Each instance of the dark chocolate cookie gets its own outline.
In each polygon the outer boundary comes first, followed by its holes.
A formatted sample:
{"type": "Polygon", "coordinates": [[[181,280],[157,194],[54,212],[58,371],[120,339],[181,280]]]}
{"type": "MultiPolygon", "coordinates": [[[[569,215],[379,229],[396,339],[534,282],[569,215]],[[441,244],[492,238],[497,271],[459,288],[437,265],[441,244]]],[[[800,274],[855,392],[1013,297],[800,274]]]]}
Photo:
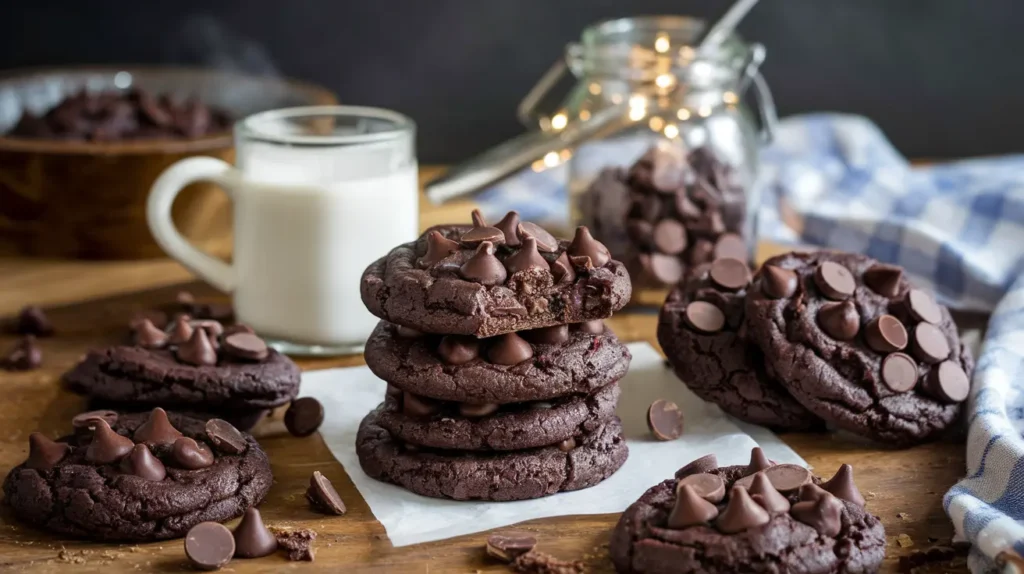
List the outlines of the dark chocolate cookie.
{"type": "Polygon", "coordinates": [[[610,554],[617,571],[624,574],[751,573],[799,572],[808,574],[877,573],[885,554],[885,531],[879,519],[866,511],[848,465],[843,465],[831,480],[823,482],[798,465],[772,465],[754,455],[751,466],[683,469],[675,478],[654,486],[623,513],[611,537],[610,554]]]}
{"type": "Polygon", "coordinates": [[[573,325],[562,325],[524,332],[507,334],[485,339],[455,335],[442,336],[408,332],[383,320],[370,336],[365,349],[366,363],[378,377],[403,390],[434,399],[476,404],[517,402],[545,400],[570,394],[588,394],[622,378],[627,371],[631,357],[629,351],[600,321],[573,325]]]}
{"type": "Polygon", "coordinates": [[[586,228],[579,228],[572,242],[557,240],[541,228],[529,222],[519,222],[518,214],[511,212],[493,227],[487,225],[476,215],[476,226],[446,226],[432,228],[417,241],[399,246],[367,268],[362,276],[361,293],[363,302],[372,313],[391,322],[424,332],[472,335],[482,337],[561,324],[607,318],[629,301],[631,294],[629,277],[623,265],[611,259],[605,246],[593,239],[586,228]]]}
{"type": "Polygon", "coordinates": [[[462,403],[441,402],[414,396],[406,401],[401,391],[389,393],[378,421],[379,425],[403,442],[425,447],[482,451],[494,450],[498,451],[519,450],[554,445],[570,440],[579,440],[613,417],[620,392],[619,386],[613,383],[587,396],[570,396],[552,400],[499,405],[495,404],[473,405],[462,403]]]}
{"type": "Polygon", "coordinates": [[[94,539],[145,542],[184,536],[191,527],[203,521],[224,521],[238,516],[263,499],[273,482],[268,458],[253,438],[222,423],[207,432],[206,422],[159,410],[153,412],[105,417],[101,420],[75,417],[76,434],[54,441],[33,432],[28,460],[11,471],[3,484],[6,500],[20,520],[61,535],[94,539]]]}
{"type": "Polygon", "coordinates": [[[370,477],[395,484],[424,496],[462,500],[479,500],[502,501],[533,499],[564,491],[583,489],[597,484],[618,470],[626,460],[628,451],[619,420],[615,417],[575,444],[570,443],[521,451],[494,453],[463,453],[414,448],[396,441],[379,423],[383,405],[368,415],[361,424],[356,438],[356,449],[362,468],[370,477]]]}
{"type": "Polygon", "coordinates": [[[784,254],[768,260],[757,275],[746,301],[748,334],[764,350],[770,370],[795,398],[824,420],[862,436],[899,445],[913,444],[933,437],[954,423],[968,394],[973,362],[967,347],[962,345],[948,310],[923,291],[911,287],[900,268],[879,263],[861,255],[833,252],[784,254]]]}
{"type": "Polygon", "coordinates": [[[745,264],[735,259],[724,258],[695,269],[691,276],[670,293],[660,313],[657,333],[659,342],[676,374],[699,397],[717,405],[724,411],[744,421],[783,430],[802,430],[823,426],[822,421],[791,397],[785,389],[766,372],[763,355],[758,347],[746,340],[745,309],[746,294],[751,275],[745,264]]]}

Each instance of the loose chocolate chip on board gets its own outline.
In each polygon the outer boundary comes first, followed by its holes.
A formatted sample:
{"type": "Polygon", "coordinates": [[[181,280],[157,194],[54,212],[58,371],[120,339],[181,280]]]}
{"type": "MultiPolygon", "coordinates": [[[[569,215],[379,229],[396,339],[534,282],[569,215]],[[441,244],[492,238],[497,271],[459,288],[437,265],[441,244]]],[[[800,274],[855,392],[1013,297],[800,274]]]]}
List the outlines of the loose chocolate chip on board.
{"type": "Polygon", "coordinates": [[[346,507],[337,491],[329,480],[319,471],[314,471],[311,477],[309,486],[306,492],[306,497],[312,507],[316,510],[326,514],[340,515],[344,515],[347,511],[346,507]]]}
{"type": "Polygon", "coordinates": [[[228,422],[221,419],[214,418],[206,422],[205,429],[208,439],[215,449],[222,453],[232,455],[242,454],[247,448],[247,443],[245,438],[240,431],[228,422]]]}
{"type": "Polygon", "coordinates": [[[875,264],[863,273],[863,282],[873,291],[887,298],[892,298],[897,296],[902,276],[902,269],[896,266],[883,264],[875,264]]]}
{"type": "Polygon", "coordinates": [[[915,319],[937,325],[942,322],[942,314],[940,308],[931,295],[919,289],[911,289],[907,295],[907,308],[909,312],[915,319]]]}
{"type": "Polygon", "coordinates": [[[3,359],[0,363],[0,367],[12,371],[27,371],[36,369],[40,367],[42,363],[42,350],[36,343],[34,335],[26,335],[19,340],[3,359]]]}
{"type": "Polygon", "coordinates": [[[950,353],[950,348],[944,333],[932,324],[928,323],[920,323],[913,328],[913,344],[911,348],[912,352],[916,358],[926,363],[933,364],[946,360],[950,353]]]}
{"type": "Polygon", "coordinates": [[[217,570],[226,565],[235,554],[235,542],[233,534],[224,525],[214,522],[203,522],[190,529],[184,540],[184,547],[186,555],[193,566],[199,569],[208,571],[217,570]]]}
{"type": "Polygon", "coordinates": [[[244,360],[257,362],[266,359],[269,353],[266,343],[259,337],[253,334],[247,333],[235,333],[224,338],[224,350],[233,357],[244,360]]]}
{"type": "Polygon", "coordinates": [[[798,278],[796,273],[792,270],[779,267],[772,265],[765,265],[762,269],[762,290],[766,296],[775,299],[787,298],[791,296],[795,293],[798,283],[798,278]]]}
{"type": "Polygon", "coordinates": [[[496,533],[489,536],[486,543],[486,553],[490,556],[504,562],[513,562],[517,557],[530,551],[536,546],[537,542],[536,538],[528,533],[522,532],[505,532],[501,533],[496,533]]]}
{"type": "Polygon", "coordinates": [[[260,513],[255,507],[250,507],[244,513],[242,519],[234,531],[235,549],[234,556],[242,558],[257,558],[267,556],[277,551],[278,543],[273,533],[265,526],[260,513]]]}
{"type": "Polygon", "coordinates": [[[897,352],[887,355],[883,360],[881,366],[881,371],[882,379],[886,386],[895,392],[901,393],[909,391],[915,387],[918,377],[918,365],[912,358],[904,353],[897,352]]]}
{"type": "Polygon", "coordinates": [[[891,315],[882,315],[869,322],[865,331],[865,339],[869,347],[881,353],[889,353],[902,350],[907,346],[908,337],[905,327],[897,318],[891,315]]]}
{"type": "Polygon", "coordinates": [[[721,310],[712,303],[704,301],[692,301],[687,306],[684,313],[684,318],[687,324],[692,328],[702,333],[711,334],[721,331],[725,323],[725,317],[721,310]]]}
{"type": "Polygon", "coordinates": [[[817,286],[824,296],[833,300],[843,300],[854,294],[856,283],[851,272],[846,267],[831,261],[824,261],[815,270],[814,279],[817,286]]]}
{"type": "Polygon", "coordinates": [[[683,432],[683,416],[677,405],[670,401],[663,399],[656,399],[649,407],[647,415],[648,426],[653,436],[659,440],[665,441],[679,438],[683,432]]]}
{"type": "Polygon", "coordinates": [[[817,316],[817,323],[828,336],[836,340],[845,341],[853,339],[857,334],[860,328],[860,317],[855,306],[851,300],[827,303],[819,309],[817,316]]]}
{"type": "Polygon", "coordinates": [[[41,337],[53,336],[54,328],[45,313],[39,306],[31,305],[25,307],[20,311],[16,322],[15,329],[16,333],[24,335],[31,335],[41,337]]]}
{"type": "Polygon", "coordinates": [[[697,495],[706,500],[713,503],[718,503],[725,497],[725,484],[723,479],[718,475],[706,473],[689,474],[678,480],[677,489],[685,485],[690,486],[697,495]]]}
{"type": "Polygon", "coordinates": [[[956,403],[964,401],[968,396],[970,388],[970,381],[967,375],[961,367],[953,361],[945,361],[930,370],[926,385],[925,390],[936,399],[949,403],[956,403]]]}
{"type": "Polygon", "coordinates": [[[309,436],[318,430],[324,419],[324,410],[322,404],[316,399],[312,397],[304,397],[294,400],[291,404],[285,414],[285,425],[289,433],[297,437],[309,436]]]}
{"type": "Polygon", "coordinates": [[[720,287],[727,290],[734,291],[743,288],[750,282],[751,276],[749,269],[745,263],[739,259],[725,258],[714,260],[709,271],[709,275],[713,282],[720,287]]]}

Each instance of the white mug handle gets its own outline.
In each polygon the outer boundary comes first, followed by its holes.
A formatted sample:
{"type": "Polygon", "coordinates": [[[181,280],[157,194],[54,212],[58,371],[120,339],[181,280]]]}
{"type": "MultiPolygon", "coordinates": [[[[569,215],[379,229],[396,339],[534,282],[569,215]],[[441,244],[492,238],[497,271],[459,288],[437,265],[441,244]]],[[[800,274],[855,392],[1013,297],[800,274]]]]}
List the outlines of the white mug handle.
{"type": "Polygon", "coordinates": [[[154,183],[150,191],[147,204],[147,219],[150,230],[160,247],[169,255],[204,280],[225,293],[232,293],[236,285],[236,274],[232,266],[198,249],[179,233],[173,222],[171,209],[175,199],[181,190],[192,183],[203,181],[214,183],[223,189],[232,200],[239,181],[235,168],[220,159],[209,157],[191,157],[177,162],[163,172],[154,183]]]}

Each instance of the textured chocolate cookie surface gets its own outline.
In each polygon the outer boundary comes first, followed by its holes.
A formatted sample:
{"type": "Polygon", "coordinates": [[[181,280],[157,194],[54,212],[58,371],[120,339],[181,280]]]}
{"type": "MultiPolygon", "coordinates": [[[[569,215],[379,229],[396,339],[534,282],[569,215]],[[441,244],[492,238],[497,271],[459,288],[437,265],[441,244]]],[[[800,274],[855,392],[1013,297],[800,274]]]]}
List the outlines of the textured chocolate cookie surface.
{"type": "Polygon", "coordinates": [[[745,299],[751,276],[745,265],[738,260],[725,258],[695,269],[691,276],[670,293],[660,312],[657,334],[659,342],[676,374],[700,398],[718,405],[722,410],[747,422],[784,430],[802,430],[824,425],[821,421],[792,397],[780,384],[767,374],[761,349],[746,340],[745,315],[745,299]]]}
{"type": "Polygon", "coordinates": [[[379,423],[383,405],[368,415],[361,424],[356,439],[356,450],[363,470],[371,477],[398,485],[424,496],[462,500],[480,500],[503,501],[533,499],[564,491],[576,490],[593,486],[618,470],[626,460],[628,451],[617,417],[583,437],[579,443],[502,453],[464,453],[414,448],[396,441],[379,423]]]}
{"type": "Polygon", "coordinates": [[[760,572],[766,573],[797,572],[810,574],[877,573],[885,553],[885,531],[879,519],[866,511],[846,464],[829,482],[822,482],[800,466],[765,464],[755,475],[755,467],[741,466],[683,470],[674,478],[654,486],[623,513],[612,535],[610,553],[617,571],[624,574],[661,574],[760,572]]]}
{"type": "Polygon", "coordinates": [[[515,331],[605,318],[623,307],[630,299],[631,285],[624,265],[610,258],[605,247],[590,236],[586,228],[579,228],[572,242],[557,240],[535,224],[519,222],[517,213],[511,212],[493,227],[478,219],[476,226],[449,226],[433,228],[415,242],[399,246],[367,268],[362,276],[361,293],[363,302],[372,313],[391,322],[424,332],[471,335],[486,337],[515,331]]]}
{"type": "Polygon", "coordinates": [[[395,325],[382,321],[368,339],[365,351],[366,363],[378,377],[403,390],[435,399],[477,404],[522,402],[544,400],[569,394],[588,394],[622,378],[627,371],[631,357],[627,348],[599,322],[545,328],[540,330],[512,333],[485,339],[462,336],[441,336],[415,333],[404,335],[395,325]]]}
{"type": "Polygon", "coordinates": [[[6,500],[20,520],[57,534],[98,540],[151,541],[183,536],[192,526],[205,521],[224,521],[236,517],[263,499],[273,482],[268,458],[253,438],[224,424],[208,429],[205,422],[172,413],[158,422],[170,424],[149,424],[151,413],[139,413],[104,419],[114,421],[114,425],[76,418],[77,433],[54,442],[33,432],[28,461],[12,469],[3,484],[6,500]]]}
{"type": "Polygon", "coordinates": [[[933,437],[954,423],[968,394],[973,363],[969,350],[962,344],[947,308],[937,304],[927,292],[912,288],[900,269],[856,254],[823,252],[781,255],[767,261],[758,274],[747,298],[748,334],[764,350],[770,370],[795,398],[825,421],[860,435],[900,445],[913,444],[933,437]]]}

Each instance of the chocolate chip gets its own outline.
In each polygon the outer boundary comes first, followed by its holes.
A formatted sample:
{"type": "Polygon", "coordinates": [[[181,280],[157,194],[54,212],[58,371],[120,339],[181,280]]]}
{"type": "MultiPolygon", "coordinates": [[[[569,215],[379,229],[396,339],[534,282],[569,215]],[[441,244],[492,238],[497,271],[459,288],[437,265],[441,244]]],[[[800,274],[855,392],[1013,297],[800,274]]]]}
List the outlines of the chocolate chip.
{"type": "Polygon", "coordinates": [[[853,478],[853,470],[851,465],[843,463],[833,477],[826,482],[820,484],[821,488],[839,498],[847,501],[861,507],[865,506],[865,500],[857,488],[853,478]]]}
{"type": "Polygon", "coordinates": [[[153,326],[162,330],[166,328],[170,320],[166,312],[160,310],[153,309],[149,310],[144,310],[135,312],[129,321],[129,326],[133,331],[138,329],[142,322],[147,321],[151,322],[153,326]]]}
{"type": "Polygon", "coordinates": [[[257,362],[265,360],[269,353],[266,343],[259,337],[253,334],[245,333],[235,333],[224,338],[224,350],[230,355],[238,359],[257,362]]]}
{"type": "Polygon", "coordinates": [[[678,190],[675,195],[674,201],[675,211],[683,220],[694,220],[700,217],[702,213],[699,207],[694,204],[687,194],[686,190],[678,190]]]}
{"type": "Polygon", "coordinates": [[[628,213],[629,217],[635,219],[642,219],[653,224],[661,218],[664,211],[664,206],[662,201],[659,197],[651,195],[644,196],[635,198],[628,213]]]}
{"type": "Polygon", "coordinates": [[[136,345],[148,349],[159,349],[165,347],[168,341],[168,336],[163,330],[158,328],[149,319],[144,319],[139,322],[135,328],[134,337],[136,345]]]}
{"type": "Polygon", "coordinates": [[[471,219],[474,227],[486,227],[487,225],[485,218],[482,214],[478,209],[474,209],[471,213],[471,219]]]}
{"type": "Polygon", "coordinates": [[[507,273],[503,264],[495,257],[493,243],[484,240],[477,248],[473,256],[460,267],[460,273],[463,278],[488,286],[503,284],[507,277],[507,273]]]}
{"type": "Polygon", "coordinates": [[[396,333],[399,337],[406,338],[417,338],[422,337],[423,333],[415,329],[410,328],[403,325],[396,325],[395,328],[396,333]]]}
{"type": "Polygon", "coordinates": [[[593,335],[600,335],[605,332],[606,328],[603,320],[597,319],[576,324],[578,325],[579,331],[585,333],[593,335]]]}
{"type": "Polygon", "coordinates": [[[570,261],[567,253],[563,252],[551,265],[550,268],[555,281],[560,284],[572,283],[576,278],[576,273],[574,268],[570,261]]]}
{"type": "Polygon", "coordinates": [[[589,258],[594,267],[598,268],[604,266],[611,258],[607,247],[593,238],[588,228],[584,226],[579,226],[576,230],[575,236],[566,250],[570,257],[577,256],[584,256],[589,258]]]}
{"type": "Polygon", "coordinates": [[[95,419],[103,419],[110,427],[117,423],[119,416],[117,412],[112,410],[94,410],[81,413],[72,417],[72,426],[77,430],[86,430],[90,431],[95,428],[95,419]]]}
{"type": "Polygon", "coordinates": [[[760,471],[765,470],[773,466],[771,462],[760,447],[754,447],[751,451],[751,456],[745,472],[745,476],[751,475],[760,471]]]}
{"type": "Polygon", "coordinates": [[[329,480],[319,471],[314,471],[310,479],[309,487],[306,492],[306,497],[312,508],[322,513],[336,515],[343,515],[347,512],[347,508],[337,491],[329,480]]]}
{"type": "Polygon", "coordinates": [[[836,497],[829,493],[812,501],[801,501],[794,504],[789,512],[795,519],[812,527],[824,536],[833,537],[839,533],[842,525],[841,516],[843,505],[836,497]]]}
{"type": "Polygon", "coordinates": [[[235,547],[234,556],[242,558],[257,558],[267,556],[276,552],[278,545],[277,539],[271,531],[265,526],[260,513],[255,507],[249,507],[245,512],[240,522],[233,532],[235,547]]]}
{"type": "Polygon", "coordinates": [[[502,533],[496,533],[489,536],[486,543],[486,553],[490,556],[506,563],[511,562],[521,555],[525,554],[530,551],[536,546],[537,542],[536,538],[529,534],[524,532],[506,532],[502,533]]]}
{"type": "Polygon", "coordinates": [[[915,319],[937,325],[942,322],[942,313],[940,308],[933,298],[927,293],[919,289],[911,289],[907,295],[907,308],[909,312],[915,319]]]}
{"type": "Polygon", "coordinates": [[[446,335],[441,340],[438,348],[438,352],[443,361],[447,364],[452,365],[461,365],[479,357],[479,340],[474,337],[458,335],[446,335]]]}
{"type": "Polygon", "coordinates": [[[499,409],[499,405],[494,403],[476,404],[460,403],[458,409],[461,416],[468,418],[479,418],[493,414],[499,409]]]}
{"type": "Polygon", "coordinates": [[[417,418],[423,418],[432,416],[438,413],[440,410],[438,403],[431,399],[407,392],[403,392],[402,411],[404,415],[417,418]]]}
{"type": "Polygon", "coordinates": [[[248,445],[244,436],[237,428],[225,420],[215,418],[207,421],[205,425],[205,430],[209,441],[215,449],[222,453],[230,455],[235,455],[242,454],[246,450],[248,445]]]}
{"type": "Polygon", "coordinates": [[[938,363],[948,358],[950,353],[950,348],[947,340],[943,332],[935,326],[929,323],[918,323],[913,330],[913,344],[911,348],[912,352],[917,359],[930,364],[938,363]]]}
{"type": "Polygon", "coordinates": [[[747,261],[748,255],[746,244],[743,239],[739,235],[732,233],[724,233],[716,241],[714,247],[713,255],[715,259],[730,258],[742,261],[747,261]]]}
{"type": "Polygon", "coordinates": [[[303,397],[292,401],[285,414],[285,425],[290,434],[297,437],[309,436],[318,430],[324,420],[324,408],[318,400],[312,397],[303,397]]]}
{"type": "Polygon", "coordinates": [[[521,240],[528,236],[532,237],[536,240],[539,251],[544,252],[552,253],[557,251],[559,246],[558,240],[550,233],[535,223],[529,222],[522,222],[517,228],[517,233],[521,240]]]}
{"type": "Polygon", "coordinates": [[[791,506],[787,498],[774,487],[764,470],[753,475],[753,479],[748,490],[753,500],[770,513],[787,512],[791,506]]]}
{"type": "Polygon", "coordinates": [[[647,247],[653,244],[653,238],[654,228],[652,224],[645,220],[637,218],[633,218],[626,221],[626,233],[633,242],[639,246],[647,247]]]}
{"type": "Polygon", "coordinates": [[[817,323],[826,334],[833,339],[841,341],[847,341],[853,339],[859,331],[860,325],[860,317],[855,306],[851,300],[839,302],[825,303],[819,310],[817,314],[817,323]]]}
{"type": "Polygon", "coordinates": [[[577,444],[574,438],[571,437],[564,440],[558,444],[559,450],[563,452],[570,452],[576,448],[577,444]]]}
{"type": "Polygon", "coordinates": [[[202,522],[189,530],[184,541],[184,547],[186,555],[193,566],[198,569],[210,571],[219,569],[226,565],[235,554],[235,542],[232,532],[221,524],[214,522],[202,522]]]}
{"type": "Polygon", "coordinates": [[[658,155],[654,160],[651,173],[651,184],[656,190],[669,193],[674,192],[682,186],[682,177],[684,166],[682,158],[666,152],[658,155]]]}
{"type": "Polygon", "coordinates": [[[193,329],[201,328],[205,330],[209,339],[215,343],[224,332],[224,326],[218,321],[210,319],[192,319],[189,322],[193,329]]]}
{"type": "Polygon", "coordinates": [[[172,323],[167,343],[171,345],[180,345],[185,343],[191,339],[194,330],[190,323],[190,318],[186,315],[180,315],[172,323]]]}
{"type": "Polygon", "coordinates": [[[123,473],[139,477],[149,481],[158,482],[163,480],[166,476],[166,468],[162,462],[156,457],[152,453],[147,445],[143,444],[136,444],[130,453],[121,460],[120,467],[123,473]]]}
{"type": "Polygon", "coordinates": [[[749,269],[745,263],[739,259],[725,258],[714,260],[709,271],[710,278],[720,287],[727,290],[734,291],[738,290],[746,286],[750,282],[751,276],[749,269]]]}
{"type": "Polygon", "coordinates": [[[655,438],[662,441],[678,439],[683,433],[683,417],[677,405],[673,402],[663,399],[657,399],[649,406],[647,414],[648,427],[655,438]]]}
{"type": "Polygon", "coordinates": [[[238,333],[243,333],[256,334],[254,330],[249,326],[245,324],[240,323],[236,323],[236,324],[228,326],[224,328],[223,336],[226,337],[238,333]]]}
{"type": "Polygon", "coordinates": [[[941,401],[949,403],[957,403],[965,401],[970,391],[970,381],[967,375],[959,365],[952,361],[944,361],[931,369],[926,382],[925,389],[931,396],[941,401]]]}
{"type": "Polygon", "coordinates": [[[494,227],[486,226],[484,227],[474,227],[462,234],[459,241],[464,245],[470,247],[474,247],[479,245],[484,242],[488,242],[494,245],[499,245],[504,243],[505,239],[504,233],[499,229],[494,227]]]}
{"type": "Polygon", "coordinates": [[[522,336],[532,343],[537,344],[561,344],[569,340],[569,326],[565,324],[550,327],[535,329],[523,332],[522,336]]]}
{"type": "Polygon", "coordinates": [[[772,265],[765,265],[762,269],[762,290],[765,295],[774,299],[787,298],[793,295],[796,290],[798,283],[798,279],[797,275],[793,270],[785,269],[772,265]]]}
{"type": "Polygon", "coordinates": [[[131,452],[135,445],[132,440],[113,431],[109,425],[102,419],[95,419],[95,428],[92,435],[92,439],[87,447],[85,457],[90,462],[96,464],[109,464],[117,461],[131,452]]]}
{"type": "Polygon", "coordinates": [[[146,421],[136,429],[133,435],[133,440],[137,443],[145,443],[152,446],[163,445],[171,445],[179,438],[183,436],[181,432],[174,428],[170,421],[166,412],[163,408],[157,407],[151,411],[150,415],[146,421]]]}
{"type": "Polygon", "coordinates": [[[493,363],[501,365],[516,365],[532,358],[534,354],[532,346],[525,340],[516,333],[509,333],[492,338],[487,354],[489,360],[493,363]]]}
{"type": "Polygon", "coordinates": [[[725,317],[721,310],[712,303],[704,301],[693,301],[688,304],[684,312],[684,318],[686,323],[693,329],[706,334],[712,334],[721,331],[725,324],[725,317]]]}
{"type": "Polygon", "coordinates": [[[700,473],[704,473],[719,467],[716,455],[709,454],[692,461],[675,472],[675,477],[678,479],[693,474],[700,473]]]}
{"type": "Polygon", "coordinates": [[[538,251],[536,240],[532,237],[526,236],[522,242],[522,246],[514,253],[505,259],[504,263],[509,275],[519,272],[533,270],[542,271],[549,271],[550,267],[547,261],[542,257],[538,251]]]}
{"type": "Polygon", "coordinates": [[[42,350],[36,343],[34,335],[26,335],[21,338],[9,352],[0,364],[4,369],[12,371],[27,371],[36,369],[40,367],[42,363],[42,350]]]}
{"type": "Polygon", "coordinates": [[[513,210],[509,212],[494,226],[503,232],[504,236],[504,243],[511,247],[516,247],[522,244],[518,235],[518,229],[520,222],[520,217],[518,212],[513,210]]]}
{"type": "Polygon", "coordinates": [[[16,322],[15,329],[16,333],[23,335],[32,335],[40,337],[45,337],[53,335],[54,329],[51,323],[45,313],[39,306],[34,305],[30,305],[25,307],[20,311],[16,322]]]}
{"type": "Polygon", "coordinates": [[[801,486],[798,490],[798,499],[802,501],[811,501],[816,500],[829,493],[816,484],[810,483],[801,486]]]}
{"type": "Polygon", "coordinates": [[[171,451],[171,457],[176,466],[188,470],[197,470],[213,466],[215,458],[213,452],[204,444],[200,443],[189,437],[180,437],[173,444],[171,451]]]}
{"type": "Polygon", "coordinates": [[[689,265],[693,266],[697,266],[712,260],[714,248],[712,242],[702,238],[695,241],[690,249],[686,258],[689,265]]]}
{"type": "Polygon", "coordinates": [[[895,316],[885,314],[872,320],[865,327],[865,340],[872,349],[881,353],[890,353],[906,348],[908,336],[905,327],[895,316]]]}
{"type": "Polygon", "coordinates": [[[909,356],[903,353],[896,352],[888,355],[883,359],[881,366],[881,377],[886,386],[895,392],[900,393],[909,391],[915,387],[918,377],[918,367],[916,362],[909,356]]]}
{"type": "Polygon", "coordinates": [[[656,279],[662,283],[668,285],[674,285],[682,278],[684,271],[683,265],[678,257],[659,253],[654,253],[649,255],[648,267],[651,274],[656,279]]]}
{"type": "Polygon", "coordinates": [[[681,529],[709,523],[719,515],[717,507],[700,496],[692,485],[680,482],[677,486],[675,503],[667,519],[666,526],[671,529],[681,529]]]}
{"type": "Polygon", "coordinates": [[[665,219],[660,222],[653,228],[652,235],[652,240],[655,247],[662,253],[672,255],[676,255],[683,252],[687,245],[687,241],[686,228],[678,221],[671,219],[665,219]]]}
{"type": "Polygon", "coordinates": [[[749,494],[745,488],[735,486],[730,490],[729,501],[724,511],[719,515],[715,525],[721,531],[728,534],[737,533],[753,527],[760,526],[769,522],[770,517],[767,511],[750,498],[749,494]]]}
{"type": "Polygon", "coordinates": [[[677,490],[684,485],[690,486],[698,496],[712,503],[718,503],[725,497],[725,484],[723,479],[717,475],[706,473],[699,473],[697,474],[691,474],[678,480],[677,485],[677,490]]]}
{"type": "Polygon", "coordinates": [[[786,493],[798,490],[800,486],[811,482],[811,473],[805,468],[798,465],[790,464],[780,464],[774,465],[763,471],[772,484],[779,492],[786,493]]]}
{"type": "Polygon", "coordinates": [[[833,300],[843,300],[853,295],[856,287],[856,283],[852,274],[846,267],[831,261],[824,261],[815,269],[814,279],[817,286],[824,296],[833,300]]]}
{"type": "Polygon", "coordinates": [[[893,298],[897,296],[902,278],[902,269],[896,266],[883,264],[876,264],[864,272],[863,277],[864,283],[873,291],[878,294],[888,298],[893,298]]]}
{"type": "Polygon", "coordinates": [[[194,329],[191,336],[188,341],[178,346],[175,355],[180,362],[196,366],[209,366],[217,364],[217,354],[211,342],[204,329],[194,329]]]}
{"type": "Polygon", "coordinates": [[[70,446],[62,442],[55,442],[39,432],[34,432],[29,435],[29,455],[24,465],[28,469],[45,471],[50,470],[64,458],[70,450],[70,446]]]}

